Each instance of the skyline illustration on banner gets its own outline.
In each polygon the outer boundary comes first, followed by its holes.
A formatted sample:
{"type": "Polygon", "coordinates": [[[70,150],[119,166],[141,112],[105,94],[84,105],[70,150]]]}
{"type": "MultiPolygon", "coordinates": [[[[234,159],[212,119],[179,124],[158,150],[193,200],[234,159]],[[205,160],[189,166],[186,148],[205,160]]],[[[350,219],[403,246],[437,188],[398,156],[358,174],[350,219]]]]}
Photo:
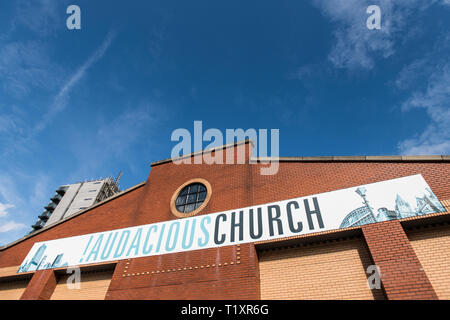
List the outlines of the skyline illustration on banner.
{"type": "Polygon", "coordinates": [[[354,209],[345,217],[340,226],[342,228],[357,226],[373,223],[406,218],[440,212],[445,212],[445,209],[430,188],[425,188],[426,192],[421,196],[416,196],[416,206],[413,210],[409,202],[405,201],[398,193],[396,196],[394,210],[389,210],[385,207],[380,207],[376,212],[370,205],[366,194],[367,190],[363,187],[359,187],[354,191],[363,198],[364,206],[354,209]]]}

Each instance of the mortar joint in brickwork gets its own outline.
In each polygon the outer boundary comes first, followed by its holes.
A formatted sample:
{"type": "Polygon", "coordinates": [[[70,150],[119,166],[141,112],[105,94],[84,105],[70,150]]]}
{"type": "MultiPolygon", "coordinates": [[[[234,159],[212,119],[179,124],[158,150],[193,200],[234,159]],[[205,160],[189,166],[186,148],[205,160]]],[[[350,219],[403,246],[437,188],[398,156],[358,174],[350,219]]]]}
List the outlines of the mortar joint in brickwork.
{"type": "Polygon", "coordinates": [[[314,246],[318,246],[326,244],[338,242],[343,241],[350,241],[356,239],[360,239],[363,237],[360,235],[356,235],[354,236],[350,236],[333,239],[322,240],[311,242],[307,242],[289,245],[280,246],[276,247],[268,248],[264,248],[260,249],[260,252],[278,251],[303,247],[314,246]]]}
{"type": "MultiPolygon", "coordinates": [[[[138,276],[163,273],[176,272],[184,271],[189,270],[195,270],[213,267],[222,267],[232,265],[240,264],[240,245],[236,245],[237,252],[236,253],[236,261],[225,262],[216,264],[212,264],[188,266],[182,267],[163,270],[159,270],[147,271],[136,273],[128,273],[128,266],[126,265],[123,272],[123,277],[128,276],[138,276]]],[[[129,262],[125,263],[129,264],[129,262]]]]}
{"type": "Polygon", "coordinates": [[[444,221],[446,222],[433,223],[426,225],[411,226],[406,228],[405,229],[409,231],[416,230],[421,230],[430,227],[435,228],[441,226],[445,226],[450,225],[450,221],[444,221]]]}
{"type": "Polygon", "coordinates": [[[144,275],[164,273],[175,272],[190,270],[195,270],[213,267],[222,267],[230,265],[240,264],[240,263],[239,259],[238,261],[233,261],[216,264],[209,265],[191,266],[182,268],[174,269],[161,270],[141,272],[139,273],[127,273],[129,274],[124,273],[122,277],[129,276],[140,276],[144,275]]]}

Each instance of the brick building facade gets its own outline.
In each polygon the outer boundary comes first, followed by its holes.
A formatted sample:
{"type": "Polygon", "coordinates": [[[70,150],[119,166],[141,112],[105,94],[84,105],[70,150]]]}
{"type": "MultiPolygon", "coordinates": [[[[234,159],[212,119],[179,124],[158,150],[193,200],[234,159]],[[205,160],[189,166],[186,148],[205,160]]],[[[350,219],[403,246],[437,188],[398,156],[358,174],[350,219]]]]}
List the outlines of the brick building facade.
{"type": "MultiPolygon", "coordinates": [[[[244,164],[174,164],[170,159],[153,163],[147,180],[113,197],[0,249],[0,299],[424,299],[450,299],[450,289],[450,237],[450,156],[397,157],[345,157],[281,158],[277,175],[259,175],[260,167],[264,165],[247,156],[244,164]],[[171,211],[170,203],[176,190],[188,181],[201,178],[211,185],[210,199],[198,215],[206,214],[326,192],[415,174],[421,174],[448,212],[377,223],[281,239],[117,261],[81,267],[81,289],[67,290],[66,281],[68,276],[63,268],[16,274],[17,269],[35,242],[49,240],[178,219],[171,211]],[[367,269],[371,264],[380,267],[382,289],[369,290],[367,283],[367,269]]],[[[251,148],[247,141],[226,148],[251,148]]],[[[221,152],[225,149],[219,148],[212,152],[221,152]]],[[[191,158],[202,156],[194,153],[191,158]]]]}

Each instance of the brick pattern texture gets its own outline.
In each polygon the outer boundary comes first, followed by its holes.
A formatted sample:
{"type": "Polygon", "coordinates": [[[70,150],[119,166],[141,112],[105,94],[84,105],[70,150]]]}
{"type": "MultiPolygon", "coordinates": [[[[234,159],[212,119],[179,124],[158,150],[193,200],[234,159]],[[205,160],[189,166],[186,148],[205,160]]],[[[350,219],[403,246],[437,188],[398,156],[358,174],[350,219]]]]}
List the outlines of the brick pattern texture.
{"type": "MultiPolygon", "coordinates": [[[[278,174],[271,176],[261,176],[259,170],[261,165],[249,163],[247,155],[245,164],[224,164],[208,165],[204,164],[178,165],[169,162],[153,167],[145,184],[117,198],[14,245],[8,249],[0,251],[0,269],[19,265],[35,242],[67,237],[177,219],[170,211],[170,199],[177,188],[190,179],[203,178],[212,185],[212,198],[199,215],[211,213],[330,191],[415,174],[422,174],[439,199],[450,199],[450,162],[280,162],[278,174]]],[[[238,251],[236,246],[214,249],[119,261],[105,299],[229,299],[260,299],[258,258],[253,244],[242,245],[238,251]]],[[[373,234],[374,238],[385,237],[383,232],[380,236],[373,234]]],[[[244,146],[249,150],[249,145],[244,146]]]]}
{"type": "Polygon", "coordinates": [[[406,231],[411,244],[439,299],[450,300],[450,225],[446,224],[444,225],[429,226],[406,231]]]}
{"type": "Polygon", "coordinates": [[[53,300],[104,300],[112,279],[113,271],[103,271],[101,272],[82,272],[81,275],[80,288],[70,288],[67,283],[70,275],[65,275],[59,276],[55,289],[50,299],[53,300]]]}
{"type": "Polygon", "coordinates": [[[0,300],[19,300],[22,296],[29,282],[29,279],[19,279],[17,280],[5,281],[1,281],[0,284],[0,300]]]}
{"type": "Polygon", "coordinates": [[[416,174],[421,174],[439,199],[450,199],[450,162],[440,163],[418,162],[297,162],[281,162],[277,175],[270,176],[259,175],[259,166],[252,166],[253,174],[253,200],[255,205],[287,199],[342,189],[416,174]]]}
{"type": "Polygon", "coordinates": [[[363,232],[374,262],[380,269],[382,283],[388,299],[402,300],[405,299],[437,299],[437,296],[399,221],[388,221],[380,223],[367,225],[362,227],[363,232]]]}
{"type": "Polygon", "coordinates": [[[57,280],[53,270],[42,270],[35,272],[31,280],[23,294],[20,300],[48,300],[51,296],[56,286],[57,280]]]}
{"type": "Polygon", "coordinates": [[[128,260],[118,265],[111,285],[108,292],[107,299],[200,299],[259,299],[259,285],[257,256],[253,244],[245,244],[188,252],[181,254],[177,253],[160,256],[154,256],[128,260]]]}
{"type": "Polygon", "coordinates": [[[20,265],[16,265],[18,266],[14,266],[8,267],[0,268],[0,278],[13,275],[16,274],[17,270],[19,269],[20,265]]]}
{"type": "Polygon", "coordinates": [[[291,247],[259,251],[261,299],[312,299],[316,300],[325,299],[363,299],[367,300],[384,299],[383,290],[372,290],[368,288],[366,270],[372,264],[368,250],[362,239],[351,239],[353,240],[336,241],[303,245],[298,247],[291,247]]]}
{"type": "Polygon", "coordinates": [[[450,212],[450,199],[446,199],[448,200],[442,200],[441,202],[445,209],[449,212],[450,212]]]}

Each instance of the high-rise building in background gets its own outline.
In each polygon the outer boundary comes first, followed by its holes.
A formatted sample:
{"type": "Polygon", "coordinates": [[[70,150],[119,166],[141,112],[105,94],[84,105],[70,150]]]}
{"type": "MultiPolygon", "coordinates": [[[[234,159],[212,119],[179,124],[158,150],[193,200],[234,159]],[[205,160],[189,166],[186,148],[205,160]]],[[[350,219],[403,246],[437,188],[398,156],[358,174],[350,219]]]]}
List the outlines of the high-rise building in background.
{"type": "Polygon", "coordinates": [[[82,182],[60,186],[56,191],[54,195],[50,200],[45,209],[39,216],[37,221],[32,227],[32,233],[46,226],[54,223],[70,216],[110,197],[120,192],[118,184],[120,176],[115,180],[110,177],[103,179],[82,182]]]}

